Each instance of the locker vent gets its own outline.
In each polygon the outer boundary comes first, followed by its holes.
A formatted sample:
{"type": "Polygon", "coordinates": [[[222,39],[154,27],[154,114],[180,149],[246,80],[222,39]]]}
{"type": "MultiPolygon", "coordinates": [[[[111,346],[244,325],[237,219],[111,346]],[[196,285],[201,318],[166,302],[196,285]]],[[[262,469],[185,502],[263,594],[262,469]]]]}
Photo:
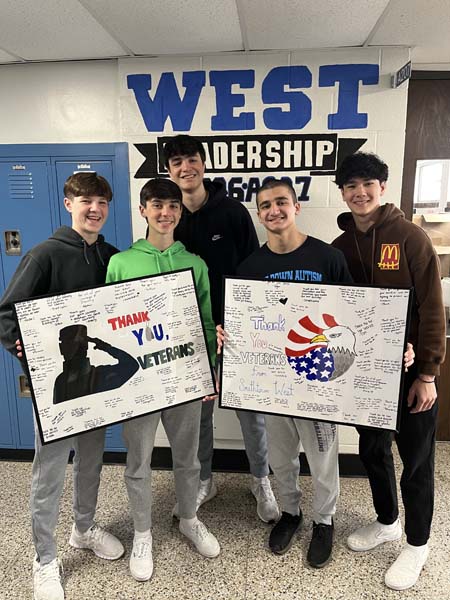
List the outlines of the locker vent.
{"type": "Polygon", "coordinates": [[[30,200],[34,199],[34,191],[32,173],[30,172],[15,172],[8,175],[8,179],[10,198],[18,200],[30,200]]]}

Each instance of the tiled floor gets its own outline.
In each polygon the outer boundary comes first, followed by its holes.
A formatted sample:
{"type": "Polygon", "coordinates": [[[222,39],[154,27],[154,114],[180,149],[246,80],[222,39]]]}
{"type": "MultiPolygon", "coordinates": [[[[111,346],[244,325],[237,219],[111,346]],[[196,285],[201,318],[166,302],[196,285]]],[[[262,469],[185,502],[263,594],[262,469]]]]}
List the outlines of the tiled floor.
{"type": "MultiPolygon", "coordinates": [[[[342,492],[336,520],[336,538],[333,561],[322,570],[313,570],[306,565],[306,552],[309,541],[311,524],[310,513],[311,479],[303,476],[300,481],[304,491],[303,507],[305,516],[304,526],[291,550],[283,556],[275,556],[266,548],[270,527],[257,520],[253,498],[249,492],[247,475],[219,473],[215,475],[220,494],[200,510],[199,515],[219,539],[222,549],[221,555],[215,560],[204,559],[192,550],[178,531],[177,524],[171,519],[171,509],[174,503],[172,473],[159,471],[154,473],[153,533],[155,570],[150,582],[136,583],[128,573],[128,558],[132,537],[132,530],[123,482],[123,466],[105,466],[98,508],[98,522],[117,535],[126,545],[127,555],[116,562],[102,561],[89,552],[71,549],[67,543],[71,526],[71,503],[70,466],[68,470],[67,488],[63,498],[58,536],[60,556],[64,561],[66,600],[191,600],[388,600],[393,599],[450,600],[450,542],[449,538],[450,472],[450,443],[439,443],[437,452],[436,503],[430,557],[417,586],[405,592],[393,592],[384,587],[383,573],[396,556],[402,542],[387,544],[370,553],[356,554],[346,548],[345,539],[353,528],[370,520],[373,516],[367,480],[363,479],[341,479],[342,492]]],[[[30,463],[0,462],[1,533],[0,538],[0,600],[26,600],[32,598],[31,569],[33,550],[30,537],[28,503],[30,463]]]]}

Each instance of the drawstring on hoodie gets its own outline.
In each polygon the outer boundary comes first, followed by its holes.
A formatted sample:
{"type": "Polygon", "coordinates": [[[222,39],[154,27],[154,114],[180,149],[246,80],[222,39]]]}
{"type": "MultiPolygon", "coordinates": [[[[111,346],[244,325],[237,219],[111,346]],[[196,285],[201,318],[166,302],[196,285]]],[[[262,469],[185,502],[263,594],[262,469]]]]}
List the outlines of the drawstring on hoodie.
{"type": "Polygon", "coordinates": [[[353,231],[353,235],[359,258],[365,281],[368,284],[373,284],[374,280],[374,270],[375,248],[375,228],[373,228],[372,233],[372,242],[371,265],[371,276],[369,280],[365,266],[363,260],[361,252],[356,233],[356,231],[353,231]]]}
{"type": "MultiPolygon", "coordinates": [[[[159,273],[163,272],[162,271],[161,262],[160,264],[159,256],[157,255],[162,255],[166,251],[162,251],[158,250],[154,255],[156,261],[158,272],[159,273]]],[[[169,252],[165,254],[164,255],[167,259],[169,266],[169,270],[171,271],[175,270],[173,264],[172,258],[172,254],[173,253],[169,252]]]]}
{"type": "Polygon", "coordinates": [[[104,249],[105,256],[109,256],[108,249],[107,251],[108,244],[105,244],[103,236],[99,235],[96,241],[90,246],[87,242],[77,231],[70,227],[64,225],[59,228],[48,240],[54,240],[76,247],[78,250],[83,249],[83,257],[86,264],[90,266],[89,254],[91,247],[95,245],[95,250],[99,264],[103,267],[105,267],[105,259],[103,258],[101,248],[104,249]]]}
{"type": "MultiPolygon", "coordinates": [[[[139,239],[132,245],[131,249],[137,252],[145,254],[154,262],[154,268],[151,270],[153,274],[163,273],[168,271],[172,271],[180,268],[178,261],[179,253],[185,251],[185,247],[180,241],[176,241],[164,250],[160,250],[145,239],[139,239]]],[[[137,258],[136,260],[141,260],[137,258]]]]}
{"type": "Polygon", "coordinates": [[[83,238],[83,251],[85,260],[88,265],[90,264],[89,259],[88,261],[87,248],[87,244],[85,240],[83,238]]]}
{"type": "MultiPolygon", "coordinates": [[[[99,249],[99,245],[97,240],[94,245],[97,256],[99,261],[102,266],[105,266],[105,264],[99,249]]],[[[88,246],[87,242],[83,239],[83,250],[84,258],[87,264],[90,265],[90,263],[88,257],[88,246]]]]}
{"type": "Polygon", "coordinates": [[[95,244],[96,253],[98,257],[99,261],[102,266],[105,266],[105,264],[100,252],[99,247],[98,240],[95,244]]]}

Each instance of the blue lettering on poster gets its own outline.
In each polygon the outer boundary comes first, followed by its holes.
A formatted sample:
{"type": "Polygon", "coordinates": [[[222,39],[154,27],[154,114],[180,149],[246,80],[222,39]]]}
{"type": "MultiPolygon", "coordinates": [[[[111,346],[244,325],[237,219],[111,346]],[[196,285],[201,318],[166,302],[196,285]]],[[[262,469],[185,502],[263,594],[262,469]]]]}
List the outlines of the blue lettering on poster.
{"type": "Polygon", "coordinates": [[[291,270],[272,273],[266,276],[266,279],[270,279],[286,281],[318,282],[321,282],[323,278],[323,274],[315,271],[300,269],[294,269],[296,270],[291,270]]]}
{"type": "Polygon", "coordinates": [[[234,109],[245,106],[245,94],[232,93],[232,85],[237,84],[242,88],[254,88],[255,80],[255,70],[226,70],[222,71],[210,71],[210,84],[216,89],[216,115],[211,118],[211,129],[214,131],[251,130],[255,129],[255,117],[253,112],[242,112],[238,115],[234,116],[234,109]]]}
{"type": "Polygon", "coordinates": [[[162,74],[152,101],[149,94],[152,83],[151,74],[132,74],[127,76],[127,82],[128,88],[133,90],[138,106],[148,131],[163,131],[167,118],[170,117],[174,131],[190,131],[201,92],[205,84],[205,71],[194,71],[190,72],[183,72],[182,85],[186,88],[183,99],[181,99],[173,73],[167,72],[162,74]]]}
{"type": "MultiPolygon", "coordinates": [[[[206,71],[184,71],[182,75],[182,85],[185,89],[184,94],[180,93],[173,71],[162,73],[155,92],[151,98],[152,78],[151,74],[131,74],[127,76],[127,86],[133,93],[148,132],[163,132],[167,119],[171,120],[173,131],[190,131],[206,81],[206,71]]],[[[268,72],[261,85],[261,97],[264,105],[283,104],[289,107],[273,106],[264,108],[262,115],[265,126],[271,130],[301,130],[310,122],[312,113],[312,102],[306,93],[298,90],[312,87],[312,75],[308,66],[277,66],[268,72]]],[[[379,83],[379,64],[339,64],[319,66],[319,87],[333,87],[338,85],[337,112],[328,115],[327,125],[330,130],[360,129],[368,127],[368,114],[358,112],[358,106],[360,85],[375,85],[379,83]]],[[[239,86],[242,90],[255,88],[255,71],[251,69],[239,70],[214,70],[209,72],[209,83],[215,90],[216,114],[211,116],[211,131],[246,131],[255,129],[255,112],[237,111],[245,107],[246,97],[244,93],[233,92],[233,86],[239,86]]]]}
{"type": "Polygon", "coordinates": [[[268,108],[263,111],[263,116],[264,122],[267,128],[277,130],[290,130],[301,129],[310,121],[312,109],[311,100],[302,92],[285,91],[285,86],[292,88],[310,88],[312,84],[312,75],[309,69],[305,66],[285,66],[273,68],[268,74],[264,80],[262,86],[262,99],[264,104],[289,104],[291,110],[287,111],[281,108],[268,108]]]}
{"type": "Polygon", "coordinates": [[[368,119],[367,113],[358,113],[359,86],[359,81],[366,85],[376,85],[379,81],[379,66],[376,64],[343,64],[341,65],[325,65],[320,67],[319,74],[319,87],[331,87],[338,83],[338,105],[336,113],[328,115],[328,128],[332,130],[335,129],[358,129],[367,127],[368,119]]]}

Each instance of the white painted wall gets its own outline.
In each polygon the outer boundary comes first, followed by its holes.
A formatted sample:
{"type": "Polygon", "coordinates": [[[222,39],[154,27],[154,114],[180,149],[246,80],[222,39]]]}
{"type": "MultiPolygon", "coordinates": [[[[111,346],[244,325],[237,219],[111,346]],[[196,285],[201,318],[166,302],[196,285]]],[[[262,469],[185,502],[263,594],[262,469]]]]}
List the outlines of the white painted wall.
{"type": "MultiPolygon", "coordinates": [[[[253,134],[267,134],[261,116],[263,108],[260,92],[261,81],[272,67],[287,65],[307,65],[313,76],[313,86],[306,91],[313,105],[312,119],[300,133],[311,134],[328,132],[326,115],[336,110],[337,88],[319,88],[317,78],[320,65],[350,63],[377,63],[381,69],[379,85],[360,88],[359,111],[369,113],[368,129],[338,131],[340,137],[365,137],[369,140],[361,149],[378,152],[389,165],[391,172],[387,200],[399,205],[400,199],[407,93],[406,84],[395,90],[390,88],[390,74],[408,61],[408,52],[403,49],[372,49],[368,49],[238,55],[229,54],[208,56],[33,64],[0,66],[0,144],[106,142],[127,141],[130,145],[131,202],[134,238],[143,237],[145,227],[138,213],[138,192],[144,181],[132,178],[143,160],[132,144],[154,142],[157,135],[172,134],[171,122],[166,123],[165,133],[147,133],[132,91],[127,88],[126,75],[130,73],[151,73],[156,86],[161,72],[172,71],[181,85],[181,71],[220,69],[255,69],[255,88],[251,90],[236,90],[245,93],[245,109],[255,112],[256,128],[253,134]]],[[[338,192],[330,177],[313,178],[310,201],[304,205],[298,220],[302,230],[329,242],[337,235],[336,217],[343,208],[338,192]]],[[[216,410],[215,430],[217,448],[241,448],[242,443],[238,422],[233,412],[216,410]]],[[[211,135],[210,120],[214,110],[215,96],[207,77],[207,86],[203,91],[190,133],[197,135],[211,135]]],[[[341,427],[341,452],[357,452],[356,435],[352,428],[341,427]]],[[[162,431],[158,432],[159,445],[168,443],[162,431]]],[[[265,241],[264,232],[257,223],[257,228],[261,241],[265,241]]],[[[256,222],[254,203],[248,207],[256,222]]]]}

